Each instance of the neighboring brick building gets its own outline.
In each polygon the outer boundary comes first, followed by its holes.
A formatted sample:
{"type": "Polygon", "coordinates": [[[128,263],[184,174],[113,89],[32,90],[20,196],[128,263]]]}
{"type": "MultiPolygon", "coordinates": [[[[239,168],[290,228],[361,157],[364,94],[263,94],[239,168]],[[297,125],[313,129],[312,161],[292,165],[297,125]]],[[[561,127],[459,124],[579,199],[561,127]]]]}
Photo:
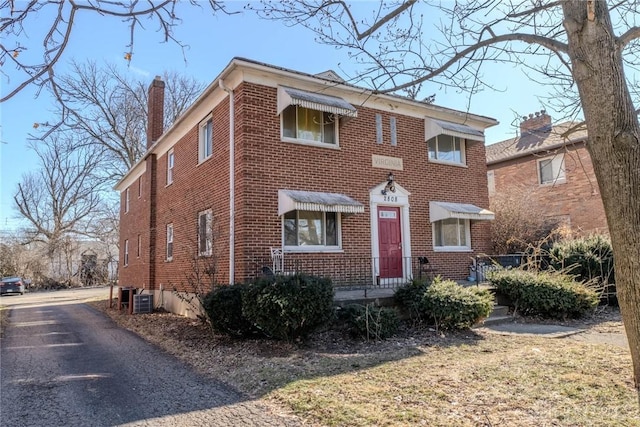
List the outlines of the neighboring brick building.
{"type": "Polygon", "coordinates": [[[488,203],[484,129],[497,123],[493,119],[390,95],[382,95],[344,83],[333,71],[312,76],[236,57],[175,124],[162,135],[163,82],[156,78],[150,87],[150,116],[147,153],[115,187],[122,195],[120,231],[121,248],[119,284],[154,291],[177,288],[188,291],[192,272],[215,273],[218,284],[239,282],[280,267],[271,262],[271,248],[283,248],[285,272],[296,270],[331,276],[337,285],[396,285],[418,274],[418,257],[426,257],[442,276],[459,280],[467,277],[472,256],[489,250],[488,203]]]}
{"type": "MultiPolygon", "coordinates": [[[[490,199],[503,194],[527,195],[527,203],[534,203],[536,208],[542,208],[546,218],[556,222],[568,224],[575,233],[608,233],[605,214],[590,156],[586,147],[587,133],[585,127],[577,123],[567,122],[552,127],[550,116],[543,110],[524,118],[520,125],[520,133],[519,137],[488,145],[486,149],[489,191],[490,199]]],[[[532,213],[540,210],[531,208],[532,213]]]]}

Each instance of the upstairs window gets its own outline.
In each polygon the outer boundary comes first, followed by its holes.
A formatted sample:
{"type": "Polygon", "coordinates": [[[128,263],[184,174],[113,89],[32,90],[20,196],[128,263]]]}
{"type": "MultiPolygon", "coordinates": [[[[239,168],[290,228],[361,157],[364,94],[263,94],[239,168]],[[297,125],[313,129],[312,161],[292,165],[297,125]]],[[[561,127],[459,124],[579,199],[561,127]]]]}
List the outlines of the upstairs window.
{"type": "Polygon", "coordinates": [[[327,212],[305,211],[298,210],[289,212],[284,215],[284,246],[290,249],[309,249],[309,250],[326,248],[335,249],[339,248],[339,215],[335,212],[327,212]]]}
{"type": "Polygon", "coordinates": [[[167,224],[166,229],[166,259],[167,261],[171,261],[173,257],[173,245],[174,235],[173,224],[171,223],[172,224],[167,224]]]}
{"type": "Polygon", "coordinates": [[[439,162],[454,164],[464,165],[466,164],[464,139],[444,134],[440,134],[428,140],[428,152],[429,160],[439,162]]]}
{"type": "Polygon", "coordinates": [[[543,159],[537,160],[539,183],[541,185],[551,185],[566,182],[564,159],[564,154],[560,153],[552,157],[543,159]]]}
{"type": "Polygon", "coordinates": [[[212,255],[213,241],[213,231],[212,224],[213,218],[211,209],[198,213],[198,254],[201,256],[208,256],[212,255]]]}
{"type": "Polygon", "coordinates": [[[199,124],[199,164],[212,156],[213,150],[213,124],[212,117],[209,117],[199,124]]]}
{"type": "Polygon", "coordinates": [[[130,190],[128,187],[125,191],[124,210],[125,213],[129,212],[130,206],[130,190]]]}
{"type": "Polygon", "coordinates": [[[294,105],[290,105],[283,110],[282,115],[282,134],[283,138],[292,139],[314,143],[320,143],[333,145],[337,145],[337,123],[338,119],[336,115],[329,113],[294,105]]]}
{"type": "Polygon", "coordinates": [[[172,184],[173,180],[173,176],[174,166],[175,160],[174,151],[172,148],[167,154],[167,176],[166,180],[168,185],[172,184]]]}
{"type": "Polygon", "coordinates": [[[128,239],[124,241],[124,247],[123,260],[123,264],[125,267],[128,266],[129,262],[129,243],[128,239]]]}
{"type": "Polygon", "coordinates": [[[496,194],[496,192],[495,171],[491,170],[492,171],[487,171],[487,176],[488,192],[490,196],[492,196],[496,194]]]}

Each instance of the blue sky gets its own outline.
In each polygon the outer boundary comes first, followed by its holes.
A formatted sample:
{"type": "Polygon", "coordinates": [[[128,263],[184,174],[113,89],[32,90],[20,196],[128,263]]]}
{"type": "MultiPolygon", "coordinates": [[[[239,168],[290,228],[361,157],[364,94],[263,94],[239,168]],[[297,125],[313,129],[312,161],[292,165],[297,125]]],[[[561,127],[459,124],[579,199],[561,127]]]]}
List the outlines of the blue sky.
{"type": "MultiPolygon", "coordinates": [[[[124,70],[149,81],[166,70],[174,70],[207,83],[211,82],[233,57],[243,57],[303,72],[314,73],[332,69],[340,73],[341,68],[352,73],[358,69],[350,62],[346,51],[315,43],[312,32],[301,27],[291,28],[279,22],[261,20],[250,13],[229,16],[220,14],[213,16],[205,4],[202,10],[188,7],[182,15],[184,22],[176,31],[176,38],[189,46],[186,64],[180,49],[174,44],[162,42],[162,34],[155,32],[156,25],[148,25],[146,31],[137,33],[132,61],[128,68],[123,56],[127,49],[129,34],[126,24],[116,18],[90,16],[86,14],[78,16],[72,39],[57,68],[58,75],[63,73],[69,60],[120,63],[124,70]]],[[[22,175],[38,167],[37,159],[26,142],[35,122],[54,121],[52,99],[43,91],[37,98],[35,88],[28,88],[0,106],[0,232],[12,229],[20,224],[12,197],[22,175]]],[[[501,124],[486,131],[487,143],[497,142],[515,136],[514,118],[542,109],[537,96],[546,93],[546,89],[528,81],[523,72],[509,64],[484,68],[485,76],[495,74],[499,92],[486,91],[474,96],[470,103],[466,94],[435,86],[426,88],[425,95],[436,93],[436,105],[468,111],[497,119],[501,124]]],[[[7,92],[7,76],[0,76],[2,95],[7,92]]],[[[22,40],[23,45],[41,44],[36,35],[31,39],[22,40]]],[[[10,68],[6,72],[12,77],[10,68]]],[[[46,21],[46,16],[39,17],[46,21]]]]}

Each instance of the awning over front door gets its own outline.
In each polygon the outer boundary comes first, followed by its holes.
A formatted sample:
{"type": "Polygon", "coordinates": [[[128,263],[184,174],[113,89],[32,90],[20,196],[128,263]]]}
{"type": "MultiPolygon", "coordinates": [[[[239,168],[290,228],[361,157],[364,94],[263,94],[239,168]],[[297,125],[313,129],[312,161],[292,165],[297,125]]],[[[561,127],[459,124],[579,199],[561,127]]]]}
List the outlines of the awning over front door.
{"type": "Polygon", "coordinates": [[[344,194],[291,190],[278,190],[278,215],[280,216],[288,212],[295,210],[330,212],[335,212],[349,214],[364,213],[364,205],[344,194]]]}
{"type": "Polygon", "coordinates": [[[278,86],[278,115],[288,106],[294,105],[347,117],[357,117],[357,111],[355,107],[342,98],[323,94],[305,91],[282,86],[278,86]]]}
{"type": "Polygon", "coordinates": [[[453,218],[475,220],[495,220],[495,214],[489,210],[481,208],[471,204],[454,203],[444,202],[436,202],[432,201],[430,204],[430,210],[429,214],[431,222],[434,222],[446,219],[453,218]]]}
{"type": "Polygon", "coordinates": [[[427,141],[436,136],[443,134],[468,139],[470,140],[483,142],[485,141],[484,132],[475,128],[466,125],[440,120],[429,118],[425,118],[425,140],[427,141]]]}

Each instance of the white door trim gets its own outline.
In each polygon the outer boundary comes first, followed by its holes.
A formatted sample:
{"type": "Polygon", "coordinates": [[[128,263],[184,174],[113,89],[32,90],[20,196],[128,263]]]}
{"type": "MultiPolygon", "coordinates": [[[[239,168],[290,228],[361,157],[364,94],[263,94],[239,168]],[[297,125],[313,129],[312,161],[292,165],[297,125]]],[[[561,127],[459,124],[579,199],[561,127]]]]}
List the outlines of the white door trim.
{"type": "MultiPolygon", "coordinates": [[[[399,184],[395,183],[395,192],[382,193],[388,181],[384,181],[370,190],[370,215],[371,233],[372,275],[373,283],[377,283],[380,273],[379,259],[380,255],[379,250],[378,206],[400,207],[400,216],[402,239],[403,269],[403,275],[402,279],[407,281],[412,278],[411,257],[411,240],[409,214],[409,199],[410,193],[399,184]]],[[[384,284],[389,281],[397,281],[398,277],[394,279],[380,279],[380,283],[384,284]]]]}

